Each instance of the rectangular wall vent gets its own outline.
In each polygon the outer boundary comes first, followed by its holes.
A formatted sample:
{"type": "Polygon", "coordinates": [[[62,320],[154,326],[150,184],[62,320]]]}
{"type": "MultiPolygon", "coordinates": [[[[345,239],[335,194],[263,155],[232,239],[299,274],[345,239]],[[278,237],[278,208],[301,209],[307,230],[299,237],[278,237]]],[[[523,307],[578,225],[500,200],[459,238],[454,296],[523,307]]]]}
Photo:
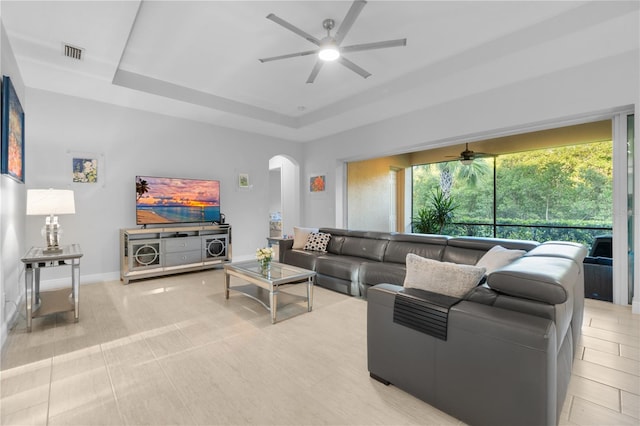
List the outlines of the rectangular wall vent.
{"type": "Polygon", "coordinates": [[[82,60],[83,51],[84,49],[73,46],[68,44],[64,44],[63,47],[63,52],[64,56],[74,59],[78,60],[82,60]]]}

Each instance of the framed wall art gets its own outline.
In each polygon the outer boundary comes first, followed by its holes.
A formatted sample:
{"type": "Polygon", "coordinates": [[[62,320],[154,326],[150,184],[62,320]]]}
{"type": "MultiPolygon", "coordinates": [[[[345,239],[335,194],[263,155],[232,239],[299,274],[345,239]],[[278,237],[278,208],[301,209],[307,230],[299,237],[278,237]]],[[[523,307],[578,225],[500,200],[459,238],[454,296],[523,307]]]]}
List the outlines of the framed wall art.
{"type": "MultiPolygon", "coordinates": [[[[96,184],[101,187],[106,187],[106,163],[104,153],[92,152],[84,152],[67,150],[67,162],[65,166],[65,172],[70,174],[71,180],[74,185],[83,186],[85,184],[96,184]]],[[[90,187],[87,185],[87,189],[90,187]]]]}
{"type": "Polygon", "coordinates": [[[326,188],[326,174],[317,174],[309,176],[309,193],[321,193],[325,192],[326,188]]]}
{"type": "Polygon", "coordinates": [[[73,182],[80,183],[98,183],[98,158],[78,158],[74,157],[72,160],[72,176],[73,182]]]}
{"type": "Polygon", "coordinates": [[[239,188],[242,188],[246,189],[250,188],[250,184],[249,175],[248,173],[239,173],[238,176],[238,184],[239,188]]]}
{"type": "Polygon", "coordinates": [[[24,162],[24,113],[10,78],[7,76],[3,76],[2,83],[2,124],[1,147],[1,173],[5,174],[19,182],[24,183],[25,177],[24,162]]]}

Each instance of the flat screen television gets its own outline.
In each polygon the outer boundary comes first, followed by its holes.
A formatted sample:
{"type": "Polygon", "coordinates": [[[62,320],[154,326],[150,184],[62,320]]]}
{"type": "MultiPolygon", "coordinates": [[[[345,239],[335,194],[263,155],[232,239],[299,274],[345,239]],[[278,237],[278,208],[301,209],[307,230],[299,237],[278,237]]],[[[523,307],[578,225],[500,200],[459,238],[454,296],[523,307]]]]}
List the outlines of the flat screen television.
{"type": "Polygon", "coordinates": [[[136,223],[140,225],[159,224],[220,222],[221,215],[220,208],[220,182],[216,180],[208,180],[177,178],[144,176],[136,176],[136,223]]]}

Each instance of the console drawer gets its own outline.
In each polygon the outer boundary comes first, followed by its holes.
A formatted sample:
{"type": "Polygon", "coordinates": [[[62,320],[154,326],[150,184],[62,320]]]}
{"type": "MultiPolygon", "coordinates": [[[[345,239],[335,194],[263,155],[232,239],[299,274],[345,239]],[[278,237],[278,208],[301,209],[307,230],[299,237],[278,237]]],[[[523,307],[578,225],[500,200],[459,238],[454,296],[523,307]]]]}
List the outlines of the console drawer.
{"type": "Polygon", "coordinates": [[[188,251],[197,250],[201,249],[201,237],[185,237],[183,238],[170,238],[164,240],[164,248],[165,253],[178,252],[183,252],[188,251]]]}
{"type": "Polygon", "coordinates": [[[175,266],[192,263],[198,263],[202,262],[202,253],[201,249],[196,251],[189,251],[173,253],[169,253],[165,254],[164,262],[164,266],[167,267],[175,266]]]}

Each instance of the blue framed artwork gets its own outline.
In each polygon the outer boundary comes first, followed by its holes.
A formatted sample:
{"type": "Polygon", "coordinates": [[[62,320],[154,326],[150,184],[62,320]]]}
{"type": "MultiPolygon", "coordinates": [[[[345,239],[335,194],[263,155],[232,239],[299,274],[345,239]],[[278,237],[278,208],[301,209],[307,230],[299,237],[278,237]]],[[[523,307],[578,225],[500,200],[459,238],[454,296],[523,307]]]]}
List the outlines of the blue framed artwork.
{"type": "Polygon", "coordinates": [[[10,78],[7,76],[3,76],[2,85],[2,124],[1,151],[2,155],[1,166],[1,173],[5,174],[19,182],[24,183],[25,176],[24,169],[24,113],[10,78]]]}

